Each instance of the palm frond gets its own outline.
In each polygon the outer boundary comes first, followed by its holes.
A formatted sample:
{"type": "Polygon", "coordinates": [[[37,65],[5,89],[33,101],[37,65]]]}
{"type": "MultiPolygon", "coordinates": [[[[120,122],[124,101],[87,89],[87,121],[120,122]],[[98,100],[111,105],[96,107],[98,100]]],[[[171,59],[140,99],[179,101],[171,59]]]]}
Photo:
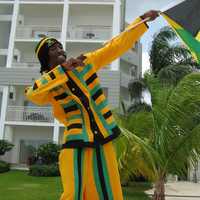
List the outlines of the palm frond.
{"type": "Polygon", "coordinates": [[[115,143],[117,151],[117,155],[119,166],[119,170],[124,170],[128,171],[131,176],[131,174],[138,175],[142,175],[146,177],[151,180],[155,180],[158,177],[156,167],[157,166],[159,161],[160,161],[159,156],[154,150],[148,143],[148,141],[142,140],[142,139],[126,129],[122,127],[121,126],[122,135],[115,143]]]}

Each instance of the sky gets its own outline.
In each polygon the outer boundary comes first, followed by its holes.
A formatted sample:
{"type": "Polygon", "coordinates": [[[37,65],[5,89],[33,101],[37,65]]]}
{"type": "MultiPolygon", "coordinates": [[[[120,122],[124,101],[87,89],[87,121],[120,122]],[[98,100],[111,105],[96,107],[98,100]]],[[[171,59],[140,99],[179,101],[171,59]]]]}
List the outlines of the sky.
{"type": "MultiPolygon", "coordinates": [[[[130,23],[137,17],[143,14],[147,11],[152,9],[157,10],[165,10],[173,5],[182,1],[183,0],[126,0],[126,20],[129,24],[130,23]]],[[[150,23],[149,24],[149,30],[145,33],[141,39],[141,40],[143,47],[142,65],[142,69],[143,73],[147,70],[149,69],[149,58],[148,54],[154,34],[159,31],[162,27],[166,26],[167,24],[163,18],[159,17],[154,21],[150,23]]]]}

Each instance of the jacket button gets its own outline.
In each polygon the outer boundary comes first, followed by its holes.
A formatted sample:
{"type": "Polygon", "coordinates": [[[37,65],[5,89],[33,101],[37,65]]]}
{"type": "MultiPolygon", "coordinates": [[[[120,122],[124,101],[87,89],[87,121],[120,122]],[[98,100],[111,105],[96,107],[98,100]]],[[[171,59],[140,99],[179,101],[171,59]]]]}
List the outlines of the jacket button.
{"type": "Polygon", "coordinates": [[[98,133],[95,129],[94,133],[97,134],[98,133]]]}
{"type": "Polygon", "coordinates": [[[75,91],[75,88],[72,88],[72,91],[75,91]]]}

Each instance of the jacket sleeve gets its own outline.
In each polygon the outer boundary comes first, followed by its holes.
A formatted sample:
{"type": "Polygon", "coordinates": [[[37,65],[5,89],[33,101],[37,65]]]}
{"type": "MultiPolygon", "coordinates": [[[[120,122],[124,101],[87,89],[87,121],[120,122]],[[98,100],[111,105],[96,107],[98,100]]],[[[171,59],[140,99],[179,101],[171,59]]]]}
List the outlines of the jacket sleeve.
{"type": "Polygon", "coordinates": [[[132,27],[137,23],[143,20],[139,17],[125,29],[129,31],[127,31],[123,32],[116,37],[115,37],[105,44],[105,46],[95,51],[86,53],[87,54],[83,55],[87,57],[85,61],[86,64],[91,64],[96,68],[94,69],[98,70],[102,67],[105,66],[113,61],[119,57],[134,45],[134,44],[143,34],[148,28],[145,22],[132,29],[130,28],[132,27]]]}
{"type": "Polygon", "coordinates": [[[38,105],[44,105],[50,103],[50,97],[49,99],[50,90],[59,86],[60,85],[61,85],[67,81],[67,76],[62,66],[57,66],[57,67],[53,69],[49,72],[41,76],[41,78],[35,81],[33,86],[25,88],[25,95],[28,100],[38,105]]]}

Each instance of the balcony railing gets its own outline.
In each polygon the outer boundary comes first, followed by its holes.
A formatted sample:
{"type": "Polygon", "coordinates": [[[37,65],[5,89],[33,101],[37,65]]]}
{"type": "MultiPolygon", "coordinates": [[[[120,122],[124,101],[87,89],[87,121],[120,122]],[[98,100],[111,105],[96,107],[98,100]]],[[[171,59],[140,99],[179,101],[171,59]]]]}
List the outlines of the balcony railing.
{"type": "Polygon", "coordinates": [[[115,0],[70,0],[68,1],[75,2],[115,2],[115,0]]]}
{"type": "Polygon", "coordinates": [[[11,65],[15,68],[25,68],[29,67],[34,68],[32,67],[36,68],[40,68],[40,64],[37,62],[15,62],[11,65]]]}
{"type": "Polygon", "coordinates": [[[69,30],[67,35],[68,39],[78,39],[101,40],[107,40],[111,37],[112,33],[112,27],[110,26],[105,26],[87,25],[78,25],[80,26],[70,27],[69,26],[69,30]]]}
{"type": "Polygon", "coordinates": [[[52,113],[51,108],[47,107],[32,107],[14,106],[8,106],[7,110],[6,121],[10,121],[25,122],[44,122],[53,123],[54,121],[54,119],[52,113]]]}
{"type": "Polygon", "coordinates": [[[16,32],[16,39],[39,39],[45,37],[43,36],[47,36],[57,38],[59,39],[61,35],[61,28],[59,27],[49,27],[33,26],[18,26],[16,32]]]}
{"type": "Polygon", "coordinates": [[[36,1],[37,3],[37,1],[44,2],[55,2],[60,1],[58,2],[63,2],[65,0],[19,0],[22,1],[34,1],[32,2],[36,1]]]}

